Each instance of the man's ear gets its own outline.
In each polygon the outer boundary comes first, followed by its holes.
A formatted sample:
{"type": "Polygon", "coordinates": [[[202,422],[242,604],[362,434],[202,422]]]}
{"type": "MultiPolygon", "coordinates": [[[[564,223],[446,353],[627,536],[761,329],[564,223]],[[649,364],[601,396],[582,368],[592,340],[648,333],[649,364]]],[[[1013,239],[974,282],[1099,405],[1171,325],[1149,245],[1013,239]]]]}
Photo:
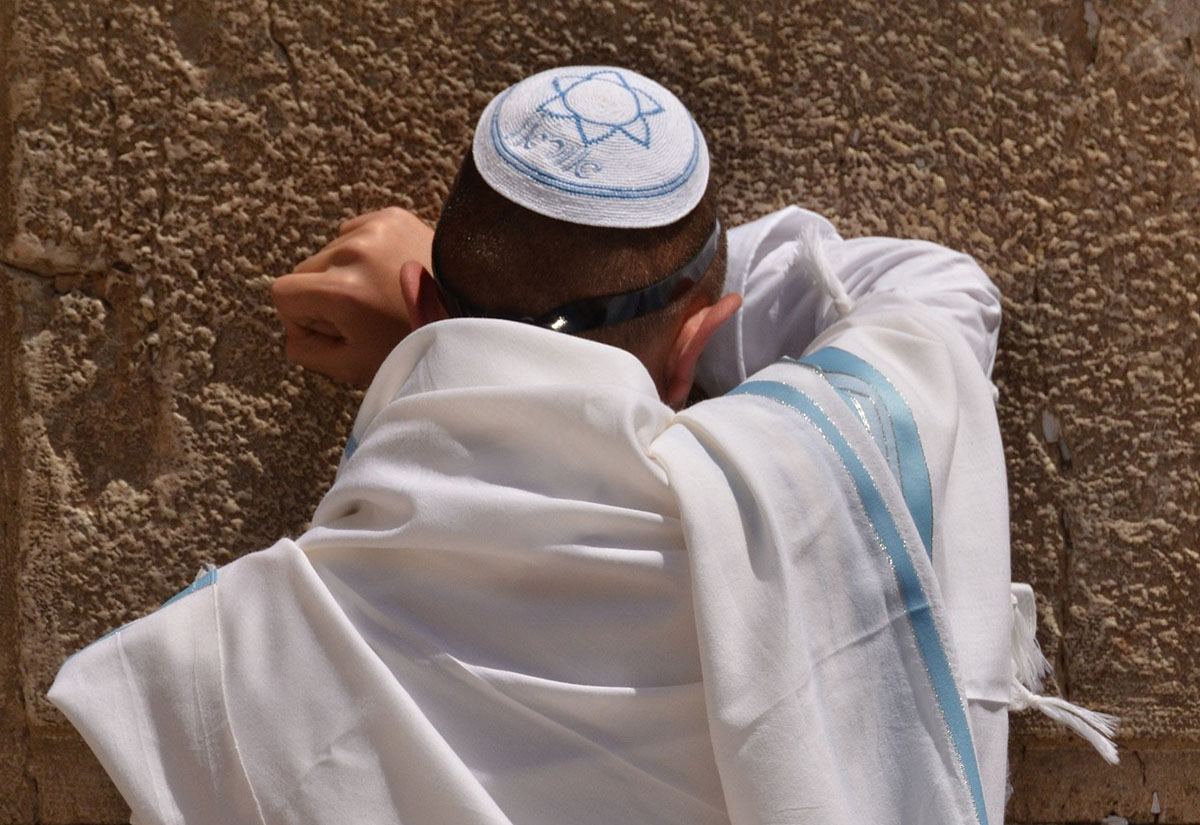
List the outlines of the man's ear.
{"type": "Polygon", "coordinates": [[[449,315],[442,303],[440,292],[430,273],[417,261],[409,261],[402,266],[399,275],[402,295],[413,331],[433,321],[447,319],[449,315]]]}
{"type": "Polygon", "coordinates": [[[691,390],[699,357],[717,329],[732,317],[740,307],[742,300],[740,295],[726,294],[714,304],[699,307],[687,317],[681,326],[673,344],[667,365],[665,387],[663,401],[677,410],[686,400],[691,390]]]}

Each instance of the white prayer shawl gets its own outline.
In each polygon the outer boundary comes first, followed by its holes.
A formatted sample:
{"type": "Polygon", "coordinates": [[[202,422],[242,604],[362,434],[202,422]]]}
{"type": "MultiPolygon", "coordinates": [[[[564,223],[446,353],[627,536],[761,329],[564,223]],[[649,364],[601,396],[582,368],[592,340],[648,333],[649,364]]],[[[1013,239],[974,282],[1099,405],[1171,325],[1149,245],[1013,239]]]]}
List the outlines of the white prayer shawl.
{"type": "MultiPolygon", "coordinates": [[[[854,309],[841,323],[810,322],[811,333],[827,328],[810,362],[770,365],[736,393],[675,414],[659,402],[650,378],[632,355],[590,342],[502,321],[456,319],[417,330],[391,354],[365,396],[343,464],[308,533],[212,572],[192,592],[77,654],[64,667],[50,696],[83,733],[133,809],[133,822],[670,823],[1000,823],[1002,817],[1009,630],[1003,468],[989,392],[971,337],[910,296],[880,292],[863,300],[846,270],[854,309]],[[863,424],[901,418],[909,407],[925,456],[929,525],[919,497],[895,471],[911,467],[913,439],[863,424]],[[988,730],[977,760],[972,726],[988,730]],[[970,493],[985,494],[981,509],[964,507],[970,493]]],[[[747,273],[775,274],[748,238],[767,225],[760,222],[731,235],[733,281],[749,290],[745,319],[763,309],[747,273]]],[[[715,360],[737,353],[732,373],[751,367],[746,326],[714,349],[715,360]]],[[[798,222],[790,231],[827,223],[792,209],[771,219],[798,222]]],[[[773,264],[785,274],[801,259],[791,250],[773,264]]]]}
{"type": "MultiPolygon", "coordinates": [[[[1003,762],[987,765],[990,786],[985,790],[954,641],[956,636],[924,540],[909,511],[911,506],[885,454],[912,448],[894,441],[876,450],[862,419],[875,424],[895,413],[866,391],[840,392],[826,372],[798,364],[780,364],[759,372],[732,395],[681,414],[685,427],[673,427],[655,445],[678,492],[689,547],[712,738],[731,822],[985,822],[989,800],[1002,821],[1003,762]],[[786,476],[791,502],[779,497],[786,476]]],[[[916,326],[910,330],[916,348],[937,344],[916,326]]],[[[856,362],[842,349],[842,365],[856,362]]],[[[929,480],[914,479],[928,494],[929,480]]],[[[989,658],[991,650],[968,660],[989,658]]]]}

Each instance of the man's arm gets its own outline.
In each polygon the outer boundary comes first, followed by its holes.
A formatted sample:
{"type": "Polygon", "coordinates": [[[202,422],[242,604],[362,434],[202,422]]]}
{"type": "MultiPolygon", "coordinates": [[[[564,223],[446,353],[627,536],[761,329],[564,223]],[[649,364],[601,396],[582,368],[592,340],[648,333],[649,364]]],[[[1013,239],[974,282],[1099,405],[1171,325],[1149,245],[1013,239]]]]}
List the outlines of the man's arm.
{"type": "Polygon", "coordinates": [[[1008,519],[1003,453],[988,375],[994,358],[1000,315],[999,292],[970,257],[928,242],[877,238],[842,240],[825,218],[792,207],[730,232],[727,289],[744,294],[744,310],[714,338],[701,363],[704,388],[723,394],[757,372],[759,383],[802,384],[816,371],[841,397],[826,413],[849,409],[875,445],[869,452],[888,469],[871,477],[874,485],[898,490],[923,546],[916,562],[930,563],[948,627],[946,638],[968,713],[984,800],[993,820],[1002,817],[1007,749],[1007,704],[1011,679],[1008,519]],[[785,356],[803,357],[803,364],[770,366],[785,356]]]}
{"type": "Polygon", "coordinates": [[[800,356],[819,335],[851,310],[859,314],[883,303],[909,301],[915,310],[949,334],[959,336],[971,349],[985,374],[989,374],[994,357],[1000,317],[999,293],[971,257],[929,242],[883,238],[841,239],[828,221],[809,211],[791,207],[729,232],[729,258],[726,291],[743,294],[743,310],[717,333],[702,359],[697,380],[712,394],[724,393],[758,370],[784,356],[800,356]]]}
{"type": "Polygon", "coordinates": [[[272,286],[272,298],[287,335],[286,353],[291,361],[341,381],[365,387],[393,348],[412,330],[401,294],[399,272],[409,262],[430,269],[433,229],[412,213],[394,206],[352,218],[341,225],[338,237],[314,255],[299,264],[294,271],[277,279],[272,286]]]}
{"type": "MultiPolygon", "coordinates": [[[[886,294],[907,296],[960,333],[988,374],[994,357],[1000,314],[999,293],[970,257],[928,242],[882,238],[841,239],[829,222],[814,213],[792,207],[729,231],[727,291],[744,295],[743,310],[715,334],[701,361],[697,380],[711,395],[725,392],[756,371],[785,355],[799,356],[817,336],[840,317],[837,300],[813,276],[813,247],[819,246],[836,281],[854,305],[886,294]]],[[[365,387],[391,350],[410,330],[399,288],[399,269],[406,261],[415,260],[428,270],[434,229],[408,211],[393,207],[355,217],[343,224],[338,238],[274,283],[272,297],[287,333],[287,354],[290,360],[339,380],[365,387]]]]}

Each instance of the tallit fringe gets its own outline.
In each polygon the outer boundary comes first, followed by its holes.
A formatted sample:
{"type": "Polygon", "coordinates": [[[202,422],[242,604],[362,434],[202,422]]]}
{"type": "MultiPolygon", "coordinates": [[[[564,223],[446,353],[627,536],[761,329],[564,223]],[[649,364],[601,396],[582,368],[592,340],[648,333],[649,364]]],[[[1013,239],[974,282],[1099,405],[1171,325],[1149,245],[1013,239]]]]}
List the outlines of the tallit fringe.
{"type": "Polygon", "coordinates": [[[806,271],[810,273],[815,284],[823,290],[832,302],[839,317],[843,317],[853,310],[854,303],[835,274],[825,251],[825,240],[816,222],[807,224],[801,228],[799,241],[796,252],[796,262],[804,264],[806,271]]]}
{"type": "Polygon", "coordinates": [[[1051,673],[1052,666],[1041,650],[1036,638],[1036,604],[1033,599],[1032,588],[1024,584],[1013,584],[1011,596],[1013,611],[1012,634],[1012,652],[1014,680],[1034,693],[1040,693],[1043,688],[1043,678],[1051,673]]]}
{"type": "Polygon", "coordinates": [[[1092,711],[1057,697],[1041,695],[1043,679],[1052,672],[1051,665],[1041,650],[1036,639],[1036,612],[1032,589],[1026,584],[1012,584],[1012,598],[1013,609],[1012,638],[1013,677],[1010,689],[1009,709],[1016,711],[1032,708],[1072,730],[1092,745],[1108,763],[1117,764],[1119,760],[1117,748],[1112,739],[1119,724],[1119,718],[1113,715],[1092,711]]]}

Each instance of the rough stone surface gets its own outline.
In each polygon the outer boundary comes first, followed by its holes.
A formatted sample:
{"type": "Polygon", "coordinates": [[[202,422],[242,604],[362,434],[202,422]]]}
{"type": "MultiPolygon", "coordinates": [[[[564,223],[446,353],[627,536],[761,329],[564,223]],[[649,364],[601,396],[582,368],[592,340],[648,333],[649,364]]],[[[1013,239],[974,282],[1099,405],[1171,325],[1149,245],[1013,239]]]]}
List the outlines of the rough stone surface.
{"type": "Polygon", "coordinates": [[[1165,822],[1200,822],[1200,681],[1195,654],[1200,636],[1200,231],[1200,5],[1194,0],[1011,0],[896,4],[848,0],[649,3],[635,0],[547,0],[539,4],[398,0],[0,0],[0,295],[0,648],[0,823],[122,821],[121,802],[43,694],[66,654],[169,597],[206,561],[223,562],[300,530],[329,480],[356,402],[355,395],[286,365],[266,292],[270,279],[323,244],[346,215],[394,202],[434,219],[479,110],[492,94],[526,74],[561,63],[620,63],[649,73],[679,93],[707,130],[729,224],[793,202],[827,213],[847,235],[882,233],[934,239],[975,254],[1005,291],[1007,315],[997,373],[1012,488],[1015,575],[1038,589],[1043,644],[1059,668],[1057,688],[1071,699],[1125,716],[1124,766],[1112,770],[1051,727],[1027,717],[1014,718],[1012,822],[1096,822],[1109,812],[1150,823],[1149,793],[1160,789],[1165,822]]]}
{"type": "Polygon", "coordinates": [[[1200,748],[1182,743],[1166,748],[1162,742],[1125,740],[1121,765],[1101,771],[1094,770],[1094,753],[1074,743],[1052,744],[1027,739],[1016,743],[1010,756],[1011,781],[1015,787],[1036,791],[1014,794],[1006,812],[1009,822],[1100,822],[1102,817],[1111,814],[1122,816],[1132,823],[1154,823],[1153,802],[1157,793],[1160,815],[1157,821],[1165,823],[1196,822],[1195,807],[1200,795],[1200,748]]]}
{"type": "MultiPolygon", "coordinates": [[[[34,821],[37,804],[29,761],[29,728],[25,710],[20,663],[21,635],[18,621],[20,556],[19,533],[21,517],[17,496],[23,469],[16,457],[20,455],[17,421],[21,415],[17,402],[16,354],[22,323],[19,305],[7,279],[0,272],[0,459],[0,557],[0,823],[26,823],[34,821]]],[[[12,133],[7,94],[0,93],[0,240],[11,232],[13,204],[8,194],[12,177],[12,133]]],[[[11,0],[0,0],[0,78],[9,78],[13,10],[11,0]]]]}

